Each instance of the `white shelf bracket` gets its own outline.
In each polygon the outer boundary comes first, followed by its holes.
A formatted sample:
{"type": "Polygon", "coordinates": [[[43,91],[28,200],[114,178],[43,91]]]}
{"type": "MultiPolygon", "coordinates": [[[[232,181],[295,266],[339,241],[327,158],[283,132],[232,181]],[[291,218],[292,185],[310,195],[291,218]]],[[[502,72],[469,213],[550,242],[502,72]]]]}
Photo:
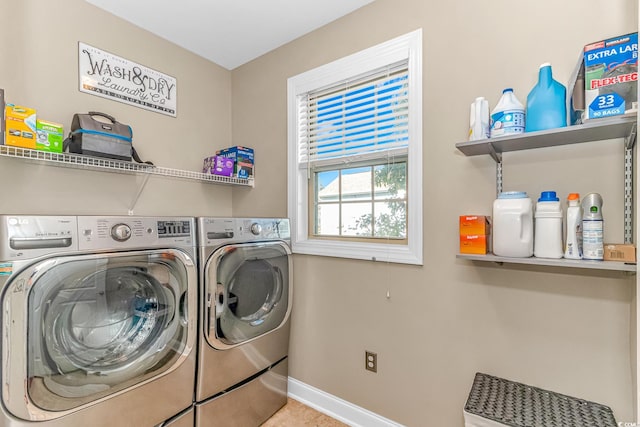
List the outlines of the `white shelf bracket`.
{"type": "Polygon", "coordinates": [[[149,174],[145,174],[147,175],[143,175],[143,179],[141,184],[138,187],[137,193],[135,195],[133,199],[130,207],[128,210],[128,215],[130,216],[134,215],[134,209],[151,175],[149,174]]]}

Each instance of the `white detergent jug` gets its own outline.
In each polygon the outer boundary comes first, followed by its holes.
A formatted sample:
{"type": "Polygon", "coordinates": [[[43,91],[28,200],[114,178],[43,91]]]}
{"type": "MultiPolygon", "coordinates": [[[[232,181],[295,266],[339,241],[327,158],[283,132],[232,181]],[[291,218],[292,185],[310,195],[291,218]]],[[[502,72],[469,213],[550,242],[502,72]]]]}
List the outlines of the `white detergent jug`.
{"type": "Polygon", "coordinates": [[[511,257],[531,257],[533,254],[533,212],[532,201],[525,192],[502,192],[494,202],[493,207],[493,253],[498,256],[511,257]]]}
{"type": "Polygon", "coordinates": [[[559,199],[554,191],[543,191],[536,205],[535,222],[534,256],[541,258],[563,258],[562,232],[562,220],[563,214],[559,199]]]}

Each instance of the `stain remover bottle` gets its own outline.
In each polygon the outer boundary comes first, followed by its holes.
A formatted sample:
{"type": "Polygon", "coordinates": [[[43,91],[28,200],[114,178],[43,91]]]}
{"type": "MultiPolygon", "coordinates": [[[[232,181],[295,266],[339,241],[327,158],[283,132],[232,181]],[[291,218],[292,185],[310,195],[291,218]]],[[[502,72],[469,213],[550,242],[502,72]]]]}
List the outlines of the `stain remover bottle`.
{"type": "Polygon", "coordinates": [[[583,213],[582,218],[583,255],[583,259],[588,260],[604,260],[603,220],[602,209],[603,201],[601,195],[597,193],[588,193],[582,201],[582,209],[583,213]]]}

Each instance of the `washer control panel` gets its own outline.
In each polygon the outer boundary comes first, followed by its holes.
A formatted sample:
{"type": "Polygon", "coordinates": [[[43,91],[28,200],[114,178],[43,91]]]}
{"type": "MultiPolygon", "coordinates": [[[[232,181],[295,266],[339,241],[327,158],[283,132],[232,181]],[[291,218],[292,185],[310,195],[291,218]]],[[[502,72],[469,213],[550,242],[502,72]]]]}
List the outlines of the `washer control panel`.
{"type": "Polygon", "coordinates": [[[114,217],[78,216],[79,246],[81,250],[86,249],[152,248],[176,246],[195,246],[195,218],[164,218],[142,217],[114,217]]]}

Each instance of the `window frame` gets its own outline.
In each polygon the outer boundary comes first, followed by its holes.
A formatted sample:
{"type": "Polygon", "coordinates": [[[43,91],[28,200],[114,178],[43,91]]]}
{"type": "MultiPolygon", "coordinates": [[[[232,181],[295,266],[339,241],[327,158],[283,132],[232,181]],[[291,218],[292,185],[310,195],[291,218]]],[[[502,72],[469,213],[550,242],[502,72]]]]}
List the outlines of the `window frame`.
{"type": "Polygon", "coordinates": [[[291,220],[291,244],[293,253],[422,265],[423,263],[422,187],[422,29],[412,32],[292,77],[288,79],[288,215],[291,220]],[[310,203],[309,182],[311,171],[299,167],[299,97],[307,93],[374,70],[397,63],[408,59],[409,79],[409,145],[407,149],[407,240],[406,244],[380,242],[377,238],[369,242],[313,237],[310,231],[310,203]]]}

